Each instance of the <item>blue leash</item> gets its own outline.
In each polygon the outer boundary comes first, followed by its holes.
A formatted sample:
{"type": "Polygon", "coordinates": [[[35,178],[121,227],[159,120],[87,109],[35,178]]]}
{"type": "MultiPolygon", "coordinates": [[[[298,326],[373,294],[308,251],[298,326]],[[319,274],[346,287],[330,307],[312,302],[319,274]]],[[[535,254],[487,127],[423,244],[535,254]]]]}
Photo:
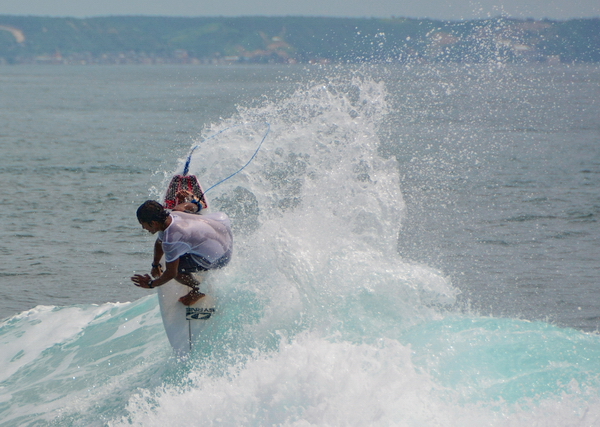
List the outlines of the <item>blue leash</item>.
{"type": "MultiPolygon", "coordinates": [[[[268,135],[270,131],[270,124],[267,122],[264,123],[267,125],[267,130],[257,148],[247,163],[238,170],[232,174],[221,180],[207,189],[204,193],[205,194],[212,189],[236,175],[246,168],[253,160],[261,149],[263,143],[268,135]]],[[[193,153],[201,145],[199,144],[193,147],[186,161],[184,168],[183,175],[187,175],[189,171],[189,167],[193,153]]],[[[244,125],[236,125],[224,129],[220,131],[208,138],[201,142],[205,142],[214,138],[220,134],[237,127],[246,126],[244,125]]]]}

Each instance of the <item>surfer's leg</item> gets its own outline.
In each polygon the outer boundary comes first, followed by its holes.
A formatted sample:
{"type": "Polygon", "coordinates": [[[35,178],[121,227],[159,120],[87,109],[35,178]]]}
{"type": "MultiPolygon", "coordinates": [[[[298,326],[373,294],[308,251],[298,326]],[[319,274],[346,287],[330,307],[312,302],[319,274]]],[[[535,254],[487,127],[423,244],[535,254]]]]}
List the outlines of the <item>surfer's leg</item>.
{"type": "Polygon", "coordinates": [[[185,305],[192,305],[200,299],[206,295],[198,290],[201,283],[193,274],[180,273],[176,276],[175,280],[191,288],[190,292],[178,300],[185,305]]]}
{"type": "Polygon", "coordinates": [[[202,280],[199,280],[197,277],[190,273],[182,273],[180,272],[175,278],[176,281],[192,288],[198,288],[200,285],[202,280]]]}
{"type": "Polygon", "coordinates": [[[190,292],[179,300],[185,305],[192,305],[206,295],[199,291],[199,287],[202,281],[203,277],[194,276],[192,273],[200,274],[204,274],[210,269],[216,269],[221,268],[228,263],[231,256],[229,252],[220,259],[207,268],[200,264],[189,253],[179,257],[178,274],[175,279],[176,281],[192,288],[190,292]]]}

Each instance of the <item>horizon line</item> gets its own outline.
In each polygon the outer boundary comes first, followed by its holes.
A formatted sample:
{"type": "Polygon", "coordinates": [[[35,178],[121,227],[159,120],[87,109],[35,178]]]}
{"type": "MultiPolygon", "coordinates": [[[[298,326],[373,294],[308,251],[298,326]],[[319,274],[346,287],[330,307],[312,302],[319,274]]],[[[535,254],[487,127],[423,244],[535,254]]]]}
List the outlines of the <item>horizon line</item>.
{"type": "Polygon", "coordinates": [[[211,18],[236,19],[237,18],[312,18],[335,19],[359,19],[406,20],[426,20],[448,22],[483,21],[503,19],[525,21],[553,21],[557,22],[575,20],[591,20],[600,19],[600,14],[596,16],[582,17],[558,18],[551,18],[519,17],[500,14],[483,18],[457,18],[453,19],[441,18],[401,16],[392,15],[388,16],[348,16],[291,14],[287,15],[268,15],[264,14],[250,15],[197,15],[193,16],[177,15],[151,14],[114,14],[82,16],[60,15],[8,14],[0,14],[0,17],[42,18],[69,19],[78,19],[82,20],[87,19],[110,18],[165,18],[188,19],[211,18]]]}

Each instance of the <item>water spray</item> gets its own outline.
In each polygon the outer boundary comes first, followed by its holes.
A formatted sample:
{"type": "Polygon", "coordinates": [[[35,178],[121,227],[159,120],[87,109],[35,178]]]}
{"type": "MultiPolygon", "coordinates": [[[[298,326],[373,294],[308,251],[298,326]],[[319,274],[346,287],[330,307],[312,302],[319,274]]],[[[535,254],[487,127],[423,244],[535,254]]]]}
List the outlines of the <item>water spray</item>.
{"type": "MultiPolygon", "coordinates": [[[[235,172],[221,180],[207,189],[204,194],[226,181],[233,177],[245,169],[254,159],[260,150],[264,141],[270,132],[270,125],[267,121],[263,123],[268,127],[260,142],[258,146],[246,164],[245,164],[239,169],[235,172]]],[[[182,175],[184,176],[188,175],[190,163],[195,150],[203,143],[218,136],[219,135],[229,130],[244,126],[248,126],[245,123],[240,125],[232,126],[224,129],[205,139],[200,143],[193,147],[190,152],[185,163],[184,168],[182,175]]]]}

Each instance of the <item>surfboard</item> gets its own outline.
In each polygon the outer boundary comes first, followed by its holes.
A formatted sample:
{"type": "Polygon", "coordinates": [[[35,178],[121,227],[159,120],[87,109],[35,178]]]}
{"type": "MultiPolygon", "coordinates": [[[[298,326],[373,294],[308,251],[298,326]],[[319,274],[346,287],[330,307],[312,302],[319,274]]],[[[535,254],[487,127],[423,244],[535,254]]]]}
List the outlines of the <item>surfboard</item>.
{"type": "Polygon", "coordinates": [[[201,287],[201,291],[207,295],[191,306],[186,306],[177,300],[189,292],[190,288],[184,285],[178,283],[173,280],[157,288],[160,309],[166,333],[169,341],[178,356],[184,356],[190,353],[193,349],[194,345],[203,332],[215,311],[215,300],[210,294],[213,289],[205,289],[206,286],[201,287]]]}
{"type": "MultiPolygon", "coordinates": [[[[160,309],[163,322],[168,339],[178,356],[185,356],[190,353],[215,312],[215,300],[212,295],[212,288],[204,283],[199,290],[207,295],[191,306],[185,306],[178,300],[192,289],[171,279],[171,281],[157,288],[160,309]]],[[[176,192],[182,189],[189,190],[208,206],[203,190],[197,178],[193,175],[175,175],[172,179],[166,192],[164,206],[169,209],[176,205],[176,192]]]]}

